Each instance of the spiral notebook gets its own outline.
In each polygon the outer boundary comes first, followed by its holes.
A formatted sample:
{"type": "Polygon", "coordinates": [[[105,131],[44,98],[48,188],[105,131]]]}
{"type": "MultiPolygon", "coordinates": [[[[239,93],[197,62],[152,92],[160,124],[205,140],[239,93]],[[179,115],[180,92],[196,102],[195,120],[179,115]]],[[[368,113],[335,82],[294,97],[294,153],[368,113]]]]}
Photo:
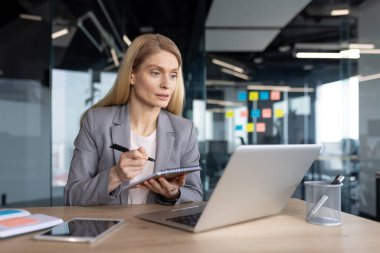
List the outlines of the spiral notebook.
{"type": "Polygon", "coordinates": [[[166,169],[158,171],[133,183],[124,183],[122,188],[125,189],[130,189],[134,188],[139,184],[145,181],[150,179],[154,179],[158,178],[162,176],[166,178],[168,180],[170,180],[176,177],[184,174],[188,174],[196,171],[200,171],[201,167],[199,165],[195,166],[191,166],[178,168],[166,169]]]}

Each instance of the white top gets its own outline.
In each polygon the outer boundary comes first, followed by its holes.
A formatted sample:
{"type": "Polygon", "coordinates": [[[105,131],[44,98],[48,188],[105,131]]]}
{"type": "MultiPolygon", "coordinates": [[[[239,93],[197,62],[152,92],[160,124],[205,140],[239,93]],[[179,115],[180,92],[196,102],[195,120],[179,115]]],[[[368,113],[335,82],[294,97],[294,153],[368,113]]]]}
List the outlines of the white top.
{"type": "MultiPolygon", "coordinates": [[[[146,151],[147,155],[150,157],[155,158],[156,148],[156,130],[150,135],[146,137],[145,136],[141,136],[137,134],[131,130],[130,133],[131,141],[130,145],[130,149],[133,150],[143,147],[146,151]]],[[[128,200],[128,204],[145,204],[150,190],[146,189],[135,188],[129,190],[128,200]]],[[[147,162],[142,173],[138,175],[129,182],[132,183],[140,179],[152,174],[154,169],[154,162],[148,161],[147,162]]]]}

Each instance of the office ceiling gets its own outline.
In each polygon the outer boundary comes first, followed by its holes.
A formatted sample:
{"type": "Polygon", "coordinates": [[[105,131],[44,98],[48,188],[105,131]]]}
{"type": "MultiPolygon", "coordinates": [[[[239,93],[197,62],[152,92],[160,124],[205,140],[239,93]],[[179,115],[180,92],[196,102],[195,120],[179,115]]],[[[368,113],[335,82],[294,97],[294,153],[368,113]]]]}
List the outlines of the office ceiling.
{"type": "Polygon", "coordinates": [[[330,17],[330,9],[350,6],[354,11],[364,0],[187,0],[178,1],[164,0],[53,0],[19,0],[10,2],[10,6],[1,11],[0,28],[0,53],[9,54],[5,60],[0,60],[0,71],[9,72],[11,52],[17,52],[17,58],[27,54],[30,59],[34,59],[29,71],[33,74],[33,68],[44,67],[44,64],[39,64],[39,59],[44,62],[49,58],[50,39],[42,40],[44,35],[66,28],[70,29],[68,34],[53,40],[53,67],[58,68],[76,70],[86,70],[90,69],[116,71],[110,49],[114,48],[118,56],[127,47],[122,37],[125,33],[131,39],[143,33],[151,32],[164,34],[172,38],[179,46],[184,55],[190,55],[198,44],[196,33],[200,32],[198,27],[201,20],[205,20],[207,79],[243,81],[242,80],[222,72],[220,67],[210,62],[215,58],[229,62],[243,68],[252,81],[272,80],[275,85],[292,74],[300,76],[316,69],[325,69],[335,73],[339,70],[339,60],[324,61],[295,59],[293,55],[296,43],[339,43],[344,35],[354,41],[357,33],[356,29],[357,21],[354,14],[348,18],[330,17]],[[28,13],[42,16],[42,22],[25,21],[19,18],[20,13],[28,13]],[[33,44],[33,49],[26,42],[34,40],[42,42],[33,44]],[[54,14],[50,17],[51,3],[53,3],[54,14]],[[49,27],[51,18],[53,26],[49,27]]]}
{"type": "Polygon", "coordinates": [[[206,52],[232,52],[263,51],[280,32],[282,28],[302,10],[312,0],[293,0],[289,1],[279,0],[237,0],[233,1],[225,0],[214,0],[212,4],[206,20],[206,52]]]}
{"type": "MultiPolygon", "coordinates": [[[[227,6],[222,8],[218,5],[229,5],[231,1],[223,0],[214,0],[206,24],[206,40],[208,31],[217,32],[223,31],[226,38],[220,37],[216,40],[211,38],[212,45],[205,44],[208,51],[208,79],[215,80],[245,81],[222,72],[221,67],[211,63],[212,59],[218,59],[235,65],[243,69],[251,81],[275,84],[292,82],[292,85],[303,85],[306,78],[312,74],[320,76],[323,82],[334,81],[339,79],[341,67],[339,60],[298,59],[294,57],[296,50],[302,50],[307,43],[325,44],[339,44],[343,41],[355,42],[357,35],[357,24],[356,13],[359,6],[365,0],[315,0],[311,1],[293,0],[240,0],[236,2],[245,7],[227,6]],[[330,10],[350,8],[351,12],[350,16],[334,17],[330,15],[330,10]],[[233,37],[240,31],[244,32],[246,37],[239,37],[243,39],[233,37]],[[239,12],[245,13],[244,18],[234,18],[239,12]],[[217,5],[218,15],[213,14],[214,5],[217,5]],[[225,39],[229,43],[213,43],[218,40],[222,41],[225,39]],[[221,17],[227,17],[226,23],[221,17]],[[227,26],[230,22],[234,26],[227,26]],[[250,26],[246,23],[255,24],[250,26]]],[[[348,62],[352,71],[356,69],[356,61],[348,62]]]]}

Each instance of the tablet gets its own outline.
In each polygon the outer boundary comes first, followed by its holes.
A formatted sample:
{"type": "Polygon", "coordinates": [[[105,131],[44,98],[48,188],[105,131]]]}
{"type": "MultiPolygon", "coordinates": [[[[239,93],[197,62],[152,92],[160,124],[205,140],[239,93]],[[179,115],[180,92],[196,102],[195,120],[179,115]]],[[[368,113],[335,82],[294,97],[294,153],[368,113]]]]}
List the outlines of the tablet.
{"type": "Polygon", "coordinates": [[[92,243],[94,242],[116,228],[121,225],[125,221],[122,219],[117,219],[95,218],[84,218],[78,217],[54,227],[42,233],[35,235],[33,238],[37,240],[49,240],[69,242],[81,242],[92,243]]]}

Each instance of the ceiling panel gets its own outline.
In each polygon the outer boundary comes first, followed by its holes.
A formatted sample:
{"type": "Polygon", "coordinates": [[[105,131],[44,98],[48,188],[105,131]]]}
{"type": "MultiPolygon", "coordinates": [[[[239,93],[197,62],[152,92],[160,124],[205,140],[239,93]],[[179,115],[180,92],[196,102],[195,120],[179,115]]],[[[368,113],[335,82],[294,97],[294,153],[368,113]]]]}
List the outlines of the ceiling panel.
{"type": "Polygon", "coordinates": [[[266,48],[279,32],[281,28],[287,25],[311,0],[218,0],[214,0],[211,6],[206,22],[206,50],[210,52],[215,51],[229,52],[242,51],[262,51],[266,48]]]}
{"type": "Polygon", "coordinates": [[[206,51],[210,52],[231,51],[237,52],[239,51],[243,52],[248,51],[261,51],[265,49],[268,45],[277,35],[280,31],[279,29],[275,29],[255,30],[251,29],[247,30],[242,30],[236,29],[232,30],[220,29],[214,30],[206,30],[206,51]]]}

